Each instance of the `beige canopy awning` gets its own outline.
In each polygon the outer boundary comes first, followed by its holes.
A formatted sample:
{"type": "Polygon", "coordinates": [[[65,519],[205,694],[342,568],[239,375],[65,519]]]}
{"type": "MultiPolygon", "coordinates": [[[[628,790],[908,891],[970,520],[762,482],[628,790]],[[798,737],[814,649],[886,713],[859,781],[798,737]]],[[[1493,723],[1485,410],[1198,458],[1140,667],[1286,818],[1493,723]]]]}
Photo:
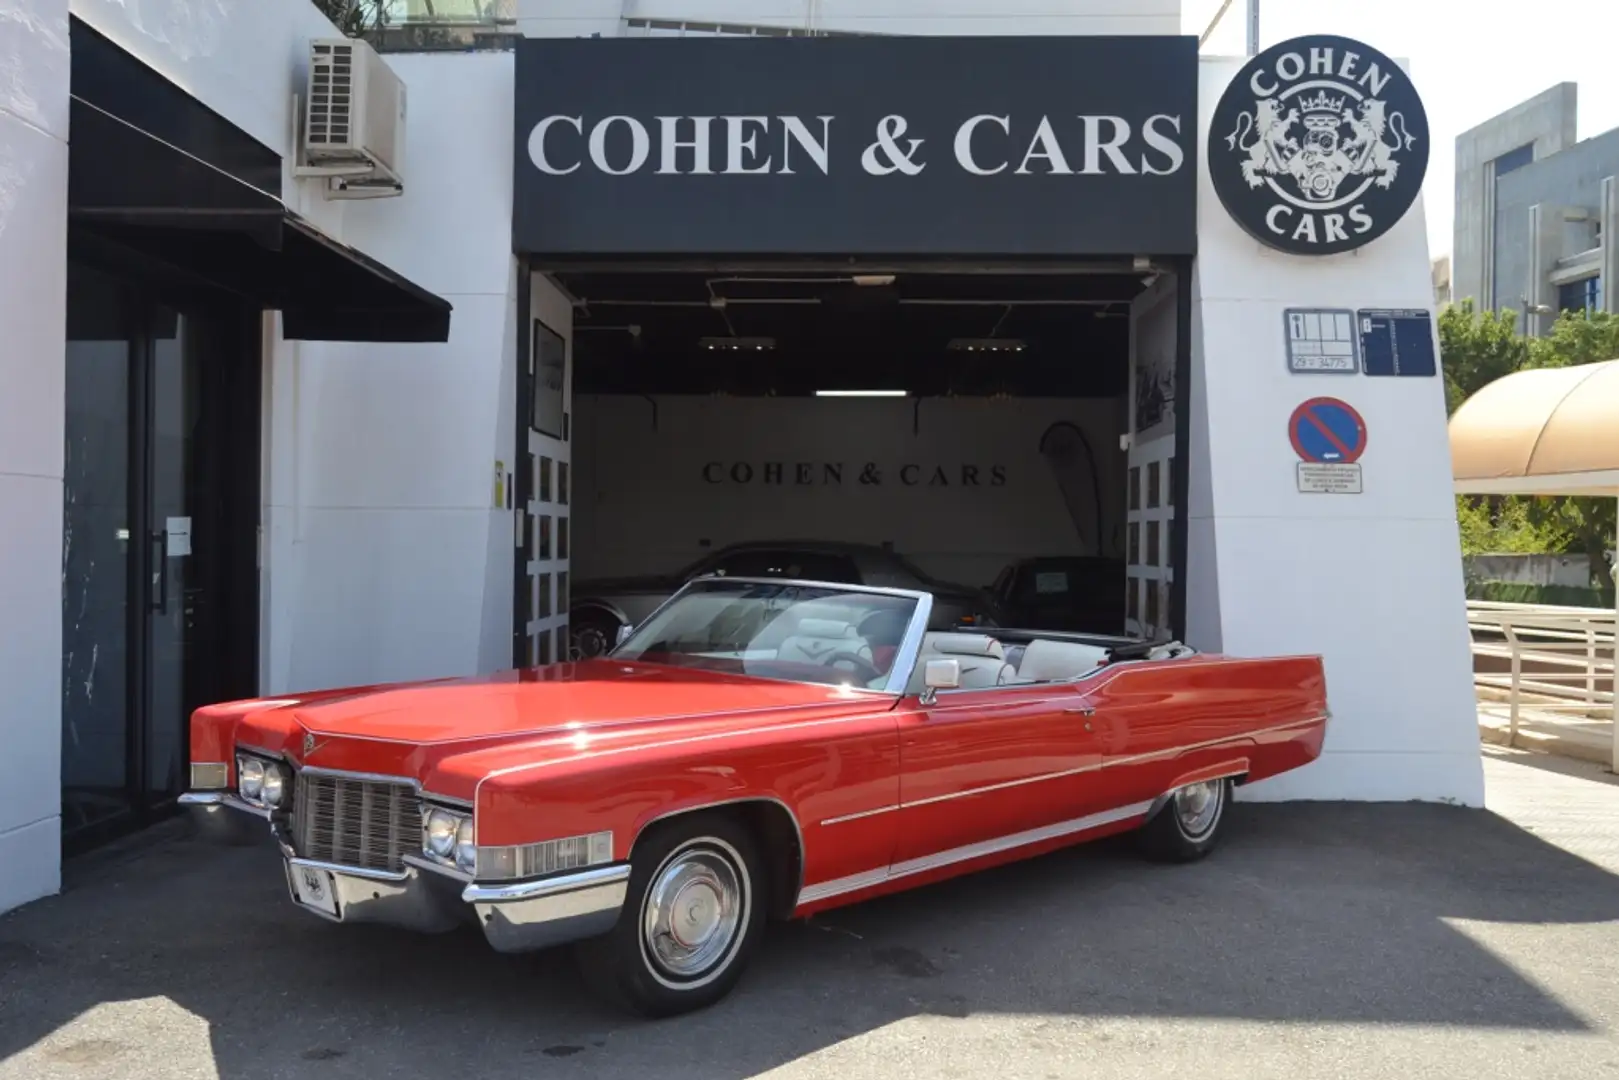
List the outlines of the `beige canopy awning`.
{"type": "Polygon", "coordinates": [[[1619,495],[1619,359],[1615,360],[1572,367],[1521,371],[1489,383],[1460,406],[1448,424],[1456,492],[1463,494],[1587,495],[1619,495]]]}

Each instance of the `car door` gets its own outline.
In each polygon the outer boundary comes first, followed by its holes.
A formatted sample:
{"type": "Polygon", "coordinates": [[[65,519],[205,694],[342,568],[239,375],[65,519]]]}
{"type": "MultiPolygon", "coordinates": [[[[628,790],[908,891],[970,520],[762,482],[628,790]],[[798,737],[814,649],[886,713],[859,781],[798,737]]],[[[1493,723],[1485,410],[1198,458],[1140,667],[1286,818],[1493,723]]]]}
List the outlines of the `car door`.
{"type": "Polygon", "coordinates": [[[1087,696],[1068,683],[941,691],[932,705],[912,696],[900,716],[901,803],[896,863],[937,859],[947,863],[978,854],[961,850],[982,845],[992,851],[1030,841],[1025,835],[1085,816],[1102,757],[1087,696]]]}

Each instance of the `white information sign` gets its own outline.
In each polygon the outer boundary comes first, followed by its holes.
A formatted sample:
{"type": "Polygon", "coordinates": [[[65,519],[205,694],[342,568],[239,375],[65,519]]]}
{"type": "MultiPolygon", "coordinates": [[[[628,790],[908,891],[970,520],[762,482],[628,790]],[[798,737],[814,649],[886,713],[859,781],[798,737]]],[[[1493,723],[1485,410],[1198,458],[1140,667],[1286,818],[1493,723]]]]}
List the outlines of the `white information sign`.
{"type": "Polygon", "coordinates": [[[1299,493],[1324,494],[1363,494],[1361,463],[1322,463],[1300,462],[1296,465],[1298,489],[1299,493]]]}
{"type": "Polygon", "coordinates": [[[1299,309],[1284,310],[1288,369],[1293,374],[1355,374],[1360,370],[1359,341],[1354,313],[1347,309],[1299,309]]]}

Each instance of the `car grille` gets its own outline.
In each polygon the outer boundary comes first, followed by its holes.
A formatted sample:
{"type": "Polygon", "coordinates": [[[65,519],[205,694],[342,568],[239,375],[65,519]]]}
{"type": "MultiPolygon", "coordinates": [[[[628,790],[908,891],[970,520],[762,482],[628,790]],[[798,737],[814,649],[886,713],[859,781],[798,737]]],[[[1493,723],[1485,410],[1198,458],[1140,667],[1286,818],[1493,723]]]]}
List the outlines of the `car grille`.
{"type": "Polygon", "coordinates": [[[421,806],[413,786],[406,783],[298,773],[291,819],[296,850],[301,857],[347,866],[394,872],[403,870],[402,855],[421,851],[421,806]]]}

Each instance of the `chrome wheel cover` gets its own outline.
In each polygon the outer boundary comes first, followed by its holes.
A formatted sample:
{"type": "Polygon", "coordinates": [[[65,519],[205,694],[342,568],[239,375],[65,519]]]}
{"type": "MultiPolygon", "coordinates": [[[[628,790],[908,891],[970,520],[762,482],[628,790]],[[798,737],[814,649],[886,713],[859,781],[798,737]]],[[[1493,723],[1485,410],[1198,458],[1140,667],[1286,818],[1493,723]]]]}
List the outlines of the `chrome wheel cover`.
{"type": "Polygon", "coordinates": [[[736,850],[716,838],[694,839],[670,854],[654,874],[645,895],[641,915],[641,949],[653,976],[670,988],[688,989],[708,983],[722,971],[740,943],[751,905],[750,885],[736,850]]]}
{"type": "Polygon", "coordinates": [[[1173,809],[1179,828],[1188,839],[1199,839],[1208,833],[1218,820],[1223,807],[1225,782],[1221,780],[1212,780],[1185,786],[1177,790],[1173,799],[1173,809]]]}
{"type": "Polygon", "coordinates": [[[585,628],[576,630],[570,635],[573,651],[572,659],[577,660],[592,659],[605,655],[611,647],[606,633],[594,626],[586,626],[585,628]]]}

